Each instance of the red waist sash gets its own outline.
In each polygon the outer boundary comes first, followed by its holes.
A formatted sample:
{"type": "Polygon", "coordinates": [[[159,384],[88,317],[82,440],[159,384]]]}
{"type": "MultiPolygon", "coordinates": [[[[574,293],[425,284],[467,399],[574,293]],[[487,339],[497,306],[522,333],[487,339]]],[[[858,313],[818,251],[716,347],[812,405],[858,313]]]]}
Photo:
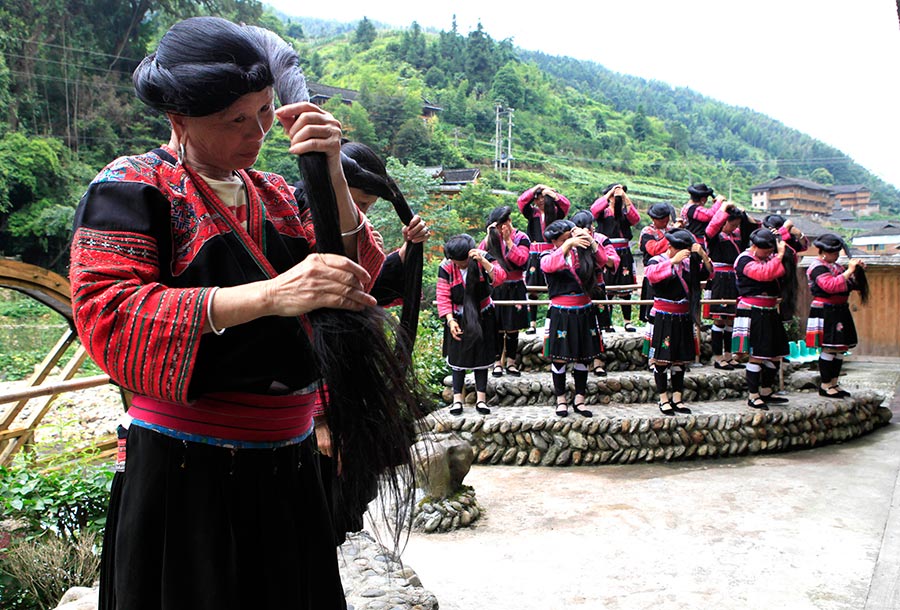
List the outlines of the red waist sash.
{"type": "Polygon", "coordinates": [[[543,242],[531,242],[529,253],[539,253],[551,250],[553,249],[553,245],[551,243],[543,242]]]}
{"type": "Polygon", "coordinates": [[[737,302],[737,307],[757,307],[771,309],[777,306],[778,297],[762,295],[756,296],[739,296],[737,302]]]}
{"type": "Polygon", "coordinates": [[[830,296],[815,296],[812,301],[811,305],[813,306],[829,304],[830,305],[842,305],[847,303],[849,299],[849,295],[832,295],[830,296]]]}
{"type": "Polygon", "coordinates": [[[716,272],[734,272],[734,268],[731,264],[718,263],[714,263],[713,265],[716,272]]]}
{"type": "Polygon", "coordinates": [[[591,300],[589,296],[585,295],[559,295],[551,298],[551,305],[559,307],[582,307],[590,304],[591,300]]]}
{"type": "Polygon", "coordinates": [[[128,413],[133,419],[149,424],[187,434],[230,440],[253,442],[277,442],[299,437],[307,433],[312,425],[314,407],[319,399],[319,393],[314,390],[299,394],[274,396],[236,392],[223,392],[206,395],[189,404],[179,404],[141,395],[135,395],[128,413]]]}
{"type": "Polygon", "coordinates": [[[689,302],[686,301],[682,302],[676,302],[655,298],[654,297],[653,309],[662,312],[676,314],[684,314],[689,313],[689,302]]]}

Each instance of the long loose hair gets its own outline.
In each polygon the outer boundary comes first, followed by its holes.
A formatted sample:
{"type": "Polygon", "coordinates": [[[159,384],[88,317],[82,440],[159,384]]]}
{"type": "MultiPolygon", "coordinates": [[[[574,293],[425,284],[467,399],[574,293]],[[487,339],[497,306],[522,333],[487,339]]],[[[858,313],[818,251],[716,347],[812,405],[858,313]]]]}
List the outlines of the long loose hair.
{"type": "Polygon", "coordinates": [[[480,322],[480,304],[477,293],[477,289],[481,279],[482,269],[480,263],[469,257],[469,253],[476,245],[473,237],[467,234],[459,234],[448,239],[444,247],[444,254],[447,259],[453,261],[468,261],[465,282],[463,305],[463,318],[461,327],[463,331],[462,342],[467,346],[472,345],[482,340],[483,334],[480,322]]]}

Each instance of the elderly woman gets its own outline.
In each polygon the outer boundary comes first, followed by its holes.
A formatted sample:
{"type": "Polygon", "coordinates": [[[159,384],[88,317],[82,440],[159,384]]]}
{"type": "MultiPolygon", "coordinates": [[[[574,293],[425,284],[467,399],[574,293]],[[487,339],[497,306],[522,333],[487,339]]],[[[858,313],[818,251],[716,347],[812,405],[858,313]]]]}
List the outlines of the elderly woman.
{"type": "Polygon", "coordinates": [[[308,335],[307,314],[321,307],[358,311],[376,304],[367,292],[384,259],[363,216],[353,203],[340,164],[341,127],[332,116],[308,102],[274,108],[273,83],[277,77],[256,30],[206,16],[176,23],[134,73],[135,90],[142,101],[169,117],[174,144],[112,162],[90,184],[77,210],[71,257],[73,311],[80,338],[93,359],[120,385],[136,393],[126,422],[120,429],[120,461],[113,485],[103,550],[100,603],[101,609],[262,608],[345,608],[345,604],[312,433],[320,372],[308,335]],[[290,136],[291,154],[324,153],[347,257],[318,253],[308,214],[299,211],[290,187],[280,176],[251,170],[267,132],[277,120],[290,136]]]}
{"type": "MultiPolygon", "coordinates": [[[[631,249],[631,241],[633,237],[633,227],[639,223],[640,219],[639,213],[627,194],[627,186],[620,184],[611,184],[606,187],[601,195],[592,205],[590,209],[598,224],[598,232],[608,237],[616,250],[619,264],[604,268],[605,283],[616,296],[623,300],[631,300],[632,290],[616,290],[612,287],[632,284],[636,283],[634,258],[631,249]]],[[[624,330],[628,332],[636,332],[636,327],[631,323],[632,305],[620,305],[624,322],[624,330]]],[[[609,306],[610,313],[613,306],[609,306]]]]}
{"type": "Polygon", "coordinates": [[[787,250],[786,242],[776,238],[777,233],[767,228],[760,228],[750,234],[750,246],[735,259],[734,266],[738,295],[731,352],[738,354],[749,354],[749,362],[746,367],[746,381],[749,395],[748,406],[760,410],[769,410],[768,403],[786,403],[789,399],[775,394],[774,387],[777,372],[783,357],[789,353],[787,337],[778,308],[782,282],[786,281],[784,260],[787,250]]]}
{"type": "Polygon", "coordinates": [[[664,235],[668,245],[667,251],[651,258],[645,268],[645,275],[653,286],[654,302],[645,339],[645,350],[655,381],[659,397],[658,409],[665,415],[673,417],[676,413],[691,414],[691,409],[683,404],[685,368],[695,358],[699,345],[691,309],[694,295],[699,289],[699,283],[715,274],[713,265],[707,254],[689,231],[682,229],[676,229],[664,235]],[[671,400],[669,396],[669,375],[671,379],[671,400]]]}
{"type": "Polygon", "coordinates": [[[545,229],[544,236],[554,249],[543,254],[540,263],[546,278],[551,305],[548,311],[546,354],[550,359],[556,406],[556,416],[568,417],[566,378],[566,362],[572,362],[575,392],[573,411],[584,417],[592,417],[592,412],[585,409],[588,371],[588,364],[603,352],[602,337],[590,296],[596,283],[597,269],[606,266],[607,252],[595,240],[592,233],[567,220],[556,220],[545,229]]]}
{"type": "Polygon", "coordinates": [[[813,242],[819,253],[817,259],[808,267],[807,276],[812,299],[807,324],[806,342],[809,347],[822,349],[817,363],[820,374],[819,395],[832,398],[845,398],[851,394],[839,387],[839,379],[844,353],[857,345],[857,333],[848,302],[850,291],[860,290],[867,294],[867,281],[861,286],[860,271],[866,265],[859,259],[851,259],[846,268],[837,262],[841,252],[846,247],[843,239],[835,234],[825,233],[813,242]]]}

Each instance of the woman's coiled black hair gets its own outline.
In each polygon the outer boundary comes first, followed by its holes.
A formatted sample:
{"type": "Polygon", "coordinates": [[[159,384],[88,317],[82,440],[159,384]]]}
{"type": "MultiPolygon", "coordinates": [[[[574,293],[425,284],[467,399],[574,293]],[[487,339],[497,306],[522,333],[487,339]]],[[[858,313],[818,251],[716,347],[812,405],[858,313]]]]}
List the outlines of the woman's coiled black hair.
{"type": "MultiPolygon", "coordinates": [[[[319,308],[307,314],[313,328],[312,341],[321,374],[327,387],[326,414],[332,437],[332,446],[341,466],[339,478],[346,510],[363,512],[370,499],[373,477],[381,476],[394,503],[395,527],[411,519],[411,508],[414,472],[411,449],[415,434],[413,425],[420,414],[424,395],[414,377],[409,350],[395,350],[396,326],[381,307],[370,307],[360,312],[319,308]]],[[[307,153],[299,157],[298,163],[305,180],[307,201],[315,229],[317,252],[345,255],[336,200],[324,153],[307,153]]],[[[282,105],[309,100],[308,92],[296,52],[272,31],[247,26],[262,50],[272,73],[275,91],[282,105]]],[[[396,548],[402,527],[392,529],[396,548]]]]}
{"type": "MultiPolygon", "coordinates": [[[[349,186],[377,196],[390,202],[402,223],[408,226],[414,215],[397,183],[388,174],[385,165],[372,149],[362,143],[348,142],[342,145],[342,167],[349,186]]],[[[400,318],[400,325],[406,336],[406,345],[398,344],[399,348],[411,350],[415,342],[421,303],[424,248],[422,243],[407,242],[403,265],[404,277],[403,302],[400,318]]]]}
{"type": "MultiPolygon", "coordinates": [[[[596,285],[597,275],[595,254],[591,247],[576,247],[575,250],[578,260],[578,266],[576,272],[579,282],[585,294],[591,295],[596,285]]],[[[572,220],[559,220],[549,224],[545,230],[545,238],[552,242],[567,231],[571,230],[577,226],[572,220]]]]}
{"type": "Polygon", "coordinates": [[[482,269],[481,264],[469,257],[469,252],[476,247],[474,239],[466,233],[450,237],[445,244],[444,253],[447,259],[453,261],[468,261],[463,303],[463,312],[461,328],[463,332],[462,342],[467,346],[474,344],[482,340],[483,334],[480,322],[480,303],[476,291],[482,276],[482,269]]]}

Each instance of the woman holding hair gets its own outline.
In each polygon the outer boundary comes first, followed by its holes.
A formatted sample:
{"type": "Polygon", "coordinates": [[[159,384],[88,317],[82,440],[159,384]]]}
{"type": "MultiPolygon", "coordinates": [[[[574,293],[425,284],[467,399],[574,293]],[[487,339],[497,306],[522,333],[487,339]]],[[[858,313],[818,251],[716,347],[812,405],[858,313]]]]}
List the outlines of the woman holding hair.
{"type": "Polygon", "coordinates": [[[854,290],[860,291],[864,304],[868,299],[868,285],[864,272],[865,264],[859,259],[851,259],[846,268],[836,262],[842,250],[846,250],[846,245],[842,238],[836,234],[826,233],[815,240],[814,245],[819,251],[819,256],[808,269],[807,274],[812,300],[807,324],[806,341],[808,347],[822,349],[818,362],[820,377],[819,395],[834,398],[846,398],[851,394],[839,387],[839,377],[843,361],[843,353],[857,345],[857,334],[848,303],[849,293],[854,290]]]}
{"type": "MultiPolygon", "coordinates": [[[[321,397],[322,354],[312,348],[307,314],[318,314],[321,308],[366,313],[376,302],[367,292],[384,259],[364,218],[352,201],[340,164],[341,123],[310,102],[290,103],[275,110],[273,84],[299,77],[295,65],[274,60],[271,32],[208,16],[175,23],[133,73],[139,99],[167,116],[173,129],[172,145],[112,162],[91,182],[76,211],[70,271],[75,323],[85,349],[116,383],[136,393],[119,436],[123,459],[113,482],[101,563],[100,608],[133,610],[197,608],[345,608],[330,519],[314,450],[313,418],[321,397]],[[289,133],[291,154],[322,153],[328,184],[335,202],[324,201],[339,222],[345,256],[316,252],[320,241],[282,176],[251,170],[267,132],[276,120],[289,133]]],[[[369,461],[379,448],[406,444],[386,422],[370,444],[342,444],[343,468],[369,461]]]]}
{"type": "MultiPolygon", "coordinates": [[[[524,280],[524,271],[529,257],[530,241],[527,235],[514,228],[511,219],[511,208],[507,206],[499,206],[490,213],[487,220],[487,235],[478,248],[486,251],[506,273],[506,280],[494,289],[492,296],[497,301],[509,300],[522,301],[527,300],[527,292],[524,280]]],[[[520,304],[512,306],[495,306],[497,327],[498,332],[497,353],[492,375],[498,377],[502,376],[505,368],[507,374],[518,377],[521,373],[516,365],[517,361],[518,341],[519,332],[529,326],[528,311],[525,305],[520,304]]]]}
{"type": "MultiPolygon", "coordinates": [[[[597,267],[596,271],[597,275],[595,286],[591,294],[591,300],[607,300],[607,295],[605,287],[605,275],[607,270],[614,269],[619,263],[619,256],[610,239],[601,233],[593,231],[594,216],[589,210],[582,210],[573,215],[572,221],[577,227],[590,232],[594,241],[605,251],[607,256],[606,265],[597,267]]],[[[611,326],[610,306],[605,304],[599,305],[593,305],[597,319],[598,328],[602,329],[611,326]]],[[[607,375],[603,362],[600,358],[595,358],[592,365],[592,371],[595,376],[602,377],[607,375]]]]}
{"type": "MultiPolygon", "coordinates": [[[[598,232],[608,237],[613,245],[619,258],[619,264],[604,269],[606,285],[611,287],[634,284],[636,281],[634,259],[631,249],[632,227],[640,222],[640,215],[627,194],[627,186],[620,184],[611,184],[604,190],[602,196],[591,205],[591,212],[598,223],[598,232]]],[[[632,305],[621,305],[624,322],[624,331],[635,333],[636,329],[631,322],[632,305]]],[[[631,290],[613,291],[620,299],[631,300],[631,290]]]]}
{"type": "Polygon", "coordinates": [[[650,313],[651,322],[645,340],[645,353],[648,357],[659,396],[658,408],[664,415],[673,416],[677,413],[690,414],[692,410],[683,404],[685,366],[694,361],[699,348],[693,313],[690,308],[699,296],[700,282],[714,275],[714,270],[711,260],[689,231],[682,229],[677,229],[665,234],[669,246],[665,253],[652,257],[645,268],[645,275],[653,287],[654,303],[650,313]],[[671,376],[671,400],[669,396],[669,376],[671,376]]]}
{"type": "Polygon", "coordinates": [[[787,251],[785,242],[777,238],[775,233],[767,228],[760,228],[750,233],[750,247],[738,256],[734,264],[738,294],[732,344],[732,352],[736,354],[749,354],[749,362],[746,366],[746,380],[748,388],[748,406],[761,410],[768,410],[768,403],[785,403],[789,400],[774,393],[775,380],[782,358],[789,353],[788,341],[778,308],[778,302],[782,289],[782,282],[787,281],[783,260],[787,251]]]}
{"type": "Polygon", "coordinates": [[[550,224],[545,231],[545,239],[553,245],[554,249],[541,255],[541,268],[545,275],[551,304],[548,313],[548,330],[546,354],[551,360],[551,369],[556,401],[556,414],[561,417],[568,416],[568,404],[566,394],[566,362],[573,362],[573,375],[575,386],[573,410],[584,417],[592,417],[592,412],[585,409],[588,370],[587,365],[603,352],[602,336],[598,327],[590,296],[596,281],[597,269],[606,265],[607,254],[593,238],[589,231],[577,227],[569,220],[559,220],[550,224]]]}
{"type": "Polygon", "coordinates": [[[485,251],[477,248],[474,239],[465,233],[448,238],[444,248],[445,260],[439,265],[436,291],[439,316],[445,321],[443,352],[452,371],[453,402],[448,412],[453,415],[461,415],[463,411],[463,393],[466,370],[474,370],[476,390],[476,411],[481,414],[490,414],[486,399],[488,369],[494,364],[496,353],[496,321],[493,302],[491,298],[492,288],[503,284],[507,274],[500,265],[494,262],[485,251]]]}
{"type": "MultiPolygon", "coordinates": [[[[546,286],[546,281],[540,267],[540,260],[542,253],[552,249],[552,245],[544,241],[544,232],[547,226],[556,220],[565,218],[571,206],[570,201],[564,196],[546,185],[538,184],[522,193],[519,197],[517,203],[519,210],[527,222],[526,233],[531,243],[529,256],[525,276],[526,286],[546,286]]],[[[532,334],[536,332],[538,306],[529,306],[530,325],[527,334],[532,334]]],[[[538,299],[538,296],[529,294],[529,298],[538,299]]]]}
{"type": "MultiPolygon", "coordinates": [[[[714,264],[716,273],[707,286],[706,297],[716,300],[731,300],[737,298],[737,288],[733,262],[747,247],[749,232],[759,225],[750,221],[745,213],[732,203],[727,201],[716,213],[706,227],[707,250],[714,264]]],[[[732,356],[731,347],[735,306],[730,304],[711,304],[704,307],[704,317],[711,317],[713,321],[711,340],[715,369],[733,370],[744,366],[732,356]]]]}
{"type": "Polygon", "coordinates": [[[691,199],[682,208],[680,215],[684,228],[692,233],[697,241],[702,247],[706,249],[706,227],[720,207],[725,199],[722,195],[716,198],[713,190],[705,184],[691,184],[687,189],[691,199]],[[715,197],[714,203],[709,209],[704,206],[710,197],[715,197]]]}
{"type": "MultiPolygon", "coordinates": [[[[647,213],[652,222],[642,229],[639,239],[639,248],[642,254],[642,263],[645,270],[652,258],[668,251],[669,244],[664,234],[681,226],[679,220],[678,224],[670,224],[670,219],[674,223],[675,213],[670,203],[662,202],[651,205],[647,213]]],[[[643,277],[640,300],[652,300],[653,296],[652,287],[645,273],[643,277]]],[[[649,315],[652,305],[640,305],[639,318],[642,322],[649,323],[649,315]]]]}

